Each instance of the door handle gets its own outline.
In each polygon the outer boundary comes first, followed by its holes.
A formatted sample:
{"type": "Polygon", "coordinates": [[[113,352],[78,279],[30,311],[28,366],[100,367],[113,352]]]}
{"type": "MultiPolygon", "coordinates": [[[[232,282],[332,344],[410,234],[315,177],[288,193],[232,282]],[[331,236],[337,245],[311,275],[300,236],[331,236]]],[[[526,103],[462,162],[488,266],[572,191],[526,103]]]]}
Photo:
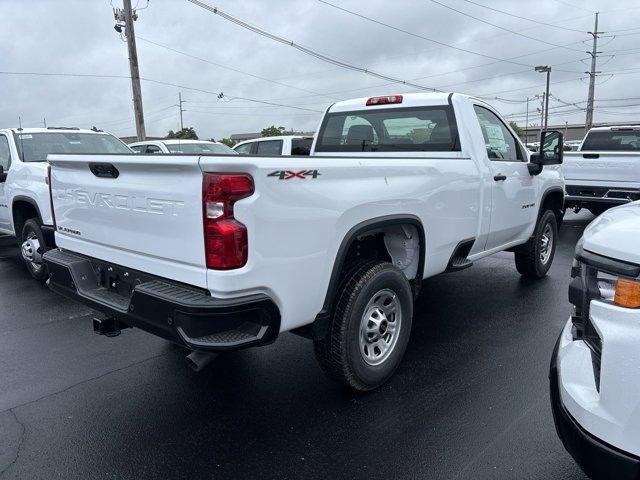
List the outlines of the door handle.
{"type": "Polygon", "coordinates": [[[500,174],[498,174],[493,177],[493,179],[496,181],[505,181],[507,179],[506,175],[500,174]]]}

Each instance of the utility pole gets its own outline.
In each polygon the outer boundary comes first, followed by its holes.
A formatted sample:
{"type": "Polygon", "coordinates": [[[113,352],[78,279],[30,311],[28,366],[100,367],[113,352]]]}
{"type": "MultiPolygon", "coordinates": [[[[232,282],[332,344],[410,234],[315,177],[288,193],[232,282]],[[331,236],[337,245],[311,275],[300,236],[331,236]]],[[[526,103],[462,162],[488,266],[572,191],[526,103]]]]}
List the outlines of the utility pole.
{"type": "Polygon", "coordinates": [[[141,91],[139,70],[135,37],[134,22],[137,18],[137,13],[132,9],[131,0],[123,0],[123,9],[114,9],[114,16],[116,20],[116,24],[114,28],[118,33],[122,33],[123,27],[125,31],[124,35],[127,42],[129,58],[130,73],[132,85],[134,112],[136,127],[136,132],[138,141],[144,141],[146,137],[141,91]]]}
{"type": "MultiPolygon", "coordinates": [[[[544,96],[545,100],[544,101],[544,129],[546,132],[548,125],[548,113],[549,97],[549,93],[550,77],[551,67],[547,65],[543,66],[535,66],[535,72],[546,73],[546,90],[544,96]]],[[[542,129],[542,123],[541,126],[542,129]]]]}
{"type": "Polygon", "coordinates": [[[526,111],[525,130],[525,145],[527,145],[528,141],[528,129],[529,109],[529,103],[530,99],[531,98],[527,97],[526,102],[526,111]]]}
{"type": "Polygon", "coordinates": [[[183,122],[183,116],[184,108],[183,110],[182,105],[184,102],[181,96],[181,92],[179,92],[179,101],[178,105],[180,113],[180,129],[182,130],[184,129],[183,122]]]}
{"type": "Polygon", "coordinates": [[[598,73],[596,70],[596,61],[598,53],[597,48],[598,35],[602,33],[598,31],[598,22],[599,12],[595,12],[595,24],[593,32],[587,32],[593,36],[593,44],[591,52],[587,52],[591,57],[591,67],[590,72],[586,72],[589,76],[589,86],[586,115],[585,124],[585,131],[588,131],[592,127],[593,121],[594,100],[595,88],[595,79],[598,73]]]}

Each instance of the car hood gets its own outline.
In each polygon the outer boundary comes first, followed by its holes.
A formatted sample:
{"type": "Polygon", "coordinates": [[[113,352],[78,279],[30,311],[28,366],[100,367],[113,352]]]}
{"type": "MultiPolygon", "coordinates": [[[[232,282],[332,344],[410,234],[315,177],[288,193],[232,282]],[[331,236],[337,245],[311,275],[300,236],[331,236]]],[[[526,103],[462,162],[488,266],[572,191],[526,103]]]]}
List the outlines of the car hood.
{"type": "Polygon", "coordinates": [[[585,230],[583,236],[583,248],[594,253],[623,261],[640,264],[640,249],[638,245],[640,238],[640,200],[629,204],[608,210],[593,221],[585,230]]]}

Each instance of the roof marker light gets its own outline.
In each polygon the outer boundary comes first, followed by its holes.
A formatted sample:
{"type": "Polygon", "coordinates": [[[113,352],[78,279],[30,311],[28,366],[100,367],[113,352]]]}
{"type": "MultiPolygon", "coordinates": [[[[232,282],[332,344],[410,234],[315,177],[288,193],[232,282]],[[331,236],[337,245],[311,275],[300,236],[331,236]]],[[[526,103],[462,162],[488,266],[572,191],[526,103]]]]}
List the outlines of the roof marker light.
{"type": "Polygon", "coordinates": [[[370,106],[390,104],[398,104],[402,103],[403,99],[403,95],[391,95],[389,96],[384,96],[372,97],[367,100],[366,106],[370,106]]]}

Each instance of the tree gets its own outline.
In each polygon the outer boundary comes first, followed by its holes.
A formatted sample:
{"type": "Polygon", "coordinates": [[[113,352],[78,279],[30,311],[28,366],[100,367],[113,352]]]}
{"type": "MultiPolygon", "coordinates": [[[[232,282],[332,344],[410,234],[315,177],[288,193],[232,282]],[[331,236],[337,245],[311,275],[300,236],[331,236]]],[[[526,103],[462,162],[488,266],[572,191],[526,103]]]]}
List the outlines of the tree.
{"type": "Polygon", "coordinates": [[[516,122],[510,120],[509,125],[517,135],[521,138],[523,138],[525,133],[523,129],[519,126],[518,126],[516,122]]]}
{"type": "Polygon", "coordinates": [[[303,133],[292,130],[286,130],[283,126],[277,127],[273,125],[262,129],[261,134],[262,137],[276,136],[291,135],[299,135],[303,133]]]}
{"type": "Polygon", "coordinates": [[[231,148],[236,145],[237,142],[236,141],[231,139],[232,138],[222,138],[221,140],[220,138],[220,143],[222,143],[226,145],[231,148]]]}
{"type": "Polygon", "coordinates": [[[186,127],[176,132],[172,130],[169,131],[166,138],[171,139],[193,139],[197,141],[198,137],[193,127],[186,127]]]}

